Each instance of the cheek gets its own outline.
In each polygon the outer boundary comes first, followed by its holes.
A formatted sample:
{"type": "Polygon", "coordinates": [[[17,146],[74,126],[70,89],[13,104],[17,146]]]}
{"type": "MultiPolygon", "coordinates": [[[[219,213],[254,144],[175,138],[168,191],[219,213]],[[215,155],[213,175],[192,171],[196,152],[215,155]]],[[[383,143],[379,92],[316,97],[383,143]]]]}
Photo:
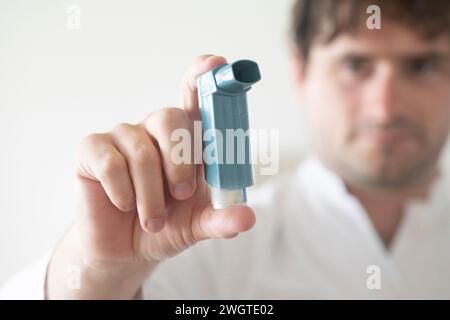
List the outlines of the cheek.
{"type": "Polygon", "coordinates": [[[409,107],[416,112],[410,115],[417,123],[422,125],[429,140],[433,142],[438,142],[446,139],[449,133],[450,127],[450,96],[448,91],[443,92],[438,90],[429,90],[426,92],[421,90],[421,95],[410,94],[409,107]]]}
{"type": "Polygon", "coordinates": [[[316,81],[317,85],[308,87],[306,98],[308,107],[309,121],[316,139],[321,138],[317,142],[323,145],[327,148],[334,149],[340,149],[347,139],[358,113],[357,107],[358,103],[358,99],[357,90],[350,90],[336,85],[336,81],[316,81]]]}
{"type": "Polygon", "coordinates": [[[436,142],[442,141],[447,139],[449,134],[450,126],[450,105],[448,105],[444,108],[441,108],[434,112],[426,112],[430,114],[425,114],[423,119],[427,119],[426,125],[427,135],[428,133],[428,138],[436,142]]]}

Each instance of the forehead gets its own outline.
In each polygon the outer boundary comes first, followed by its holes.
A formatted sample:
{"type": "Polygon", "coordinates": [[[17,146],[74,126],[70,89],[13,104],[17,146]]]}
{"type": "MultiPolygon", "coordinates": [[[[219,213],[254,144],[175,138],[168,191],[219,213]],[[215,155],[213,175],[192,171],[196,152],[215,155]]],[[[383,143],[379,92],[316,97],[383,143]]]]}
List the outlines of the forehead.
{"type": "Polygon", "coordinates": [[[394,57],[404,57],[431,53],[450,56],[450,37],[447,33],[431,39],[427,39],[405,26],[390,22],[385,22],[380,30],[374,30],[364,29],[354,34],[344,33],[339,35],[329,43],[318,43],[314,45],[311,52],[313,57],[315,54],[333,56],[340,56],[347,53],[365,54],[394,57]]]}

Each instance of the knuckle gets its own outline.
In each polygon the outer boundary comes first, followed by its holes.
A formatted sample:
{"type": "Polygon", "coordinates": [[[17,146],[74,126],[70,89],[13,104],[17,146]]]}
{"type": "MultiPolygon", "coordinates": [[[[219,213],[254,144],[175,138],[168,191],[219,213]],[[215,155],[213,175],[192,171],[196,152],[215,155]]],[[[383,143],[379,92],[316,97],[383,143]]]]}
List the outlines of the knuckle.
{"type": "Polygon", "coordinates": [[[83,138],[80,143],[80,149],[89,149],[89,148],[97,146],[105,140],[105,134],[93,133],[94,134],[90,134],[83,138]]]}
{"type": "Polygon", "coordinates": [[[149,117],[149,121],[148,123],[149,127],[161,130],[168,128],[172,128],[176,124],[186,120],[187,118],[185,111],[179,108],[175,107],[168,107],[155,112],[149,117]]]}
{"type": "Polygon", "coordinates": [[[128,123],[120,123],[116,125],[115,125],[112,131],[117,133],[118,134],[122,134],[135,131],[136,130],[136,126],[128,123]]]}
{"type": "Polygon", "coordinates": [[[116,175],[127,166],[124,160],[118,155],[113,154],[109,152],[103,155],[101,160],[99,173],[100,177],[99,177],[101,181],[108,177],[114,176],[116,175]]]}
{"type": "Polygon", "coordinates": [[[175,119],[184,118],[185,113],[184,110],[181,109],[177,107],[169,107],[162,110],[161,113],[162,120],[163,120],[166,122],[172,121],[175,119]]]}
{"type": "Polygon", "coordinates": [[[140,141],[141,142],[136,142],[133,147],[133,160],[139,165],[147,165],[150,163],[157,161],[158,156],[156,150],[147,143],[140,141]]]}

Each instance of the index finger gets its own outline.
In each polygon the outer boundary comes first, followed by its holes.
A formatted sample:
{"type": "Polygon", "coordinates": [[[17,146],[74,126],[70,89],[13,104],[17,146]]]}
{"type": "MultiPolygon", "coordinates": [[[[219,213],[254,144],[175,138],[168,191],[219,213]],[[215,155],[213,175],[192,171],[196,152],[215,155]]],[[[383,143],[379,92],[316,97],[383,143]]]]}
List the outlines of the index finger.
{"type": "Polygon", "coordinates": [[[201,75],[220,65],[227,63],[227,61],[224,57],[220,56],[212,55],[202,55],[197,57],[188,69],[184,76],[182,83],[180,104],[187,113],[192,120],[199,120],[200,118],[198,102],[197,81],[197,78],[201,75]]]}

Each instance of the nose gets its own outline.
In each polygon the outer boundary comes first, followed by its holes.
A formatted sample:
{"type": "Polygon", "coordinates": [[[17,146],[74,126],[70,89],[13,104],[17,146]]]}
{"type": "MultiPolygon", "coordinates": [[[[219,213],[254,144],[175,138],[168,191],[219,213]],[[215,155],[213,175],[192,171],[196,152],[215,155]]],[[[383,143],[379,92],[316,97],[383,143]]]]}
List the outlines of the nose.
{"type": "Polygon", "coordinates": [[[388,63],[380,63],[373,75],[366,88],[366,95],[365,93],[366,100],[363,108],[366,118],[376,123],[383,123],[395,118],[401,113],[398,97],[398,83],[394,66],[388,63]]]}

